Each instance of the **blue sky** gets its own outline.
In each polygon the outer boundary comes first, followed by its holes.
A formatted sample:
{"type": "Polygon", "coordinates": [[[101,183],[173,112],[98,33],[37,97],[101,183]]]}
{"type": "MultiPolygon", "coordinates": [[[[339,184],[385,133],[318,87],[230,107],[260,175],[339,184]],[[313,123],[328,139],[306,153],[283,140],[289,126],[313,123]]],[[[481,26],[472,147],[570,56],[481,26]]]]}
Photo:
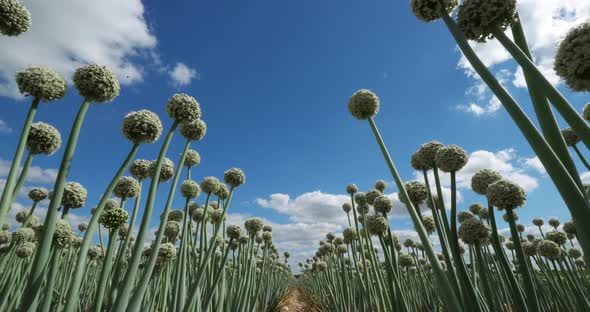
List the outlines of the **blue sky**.
{"type": "MultiPolygon", "coordinates": [[[[20,38],[0,38],[1,45],[7,48],[0,63],[0,121],[0,158],[7,166],[30,101],[17,96],[12,79],[14,71],[30,65],[48,65],[69,78],[78,64],[92,62],[107,64],[117,73],[123,86],[121,94],[113,103],[92,105],[84,125],[68,180],[81,182],[89,191],[88,206],[74,213],[85,219],[130,147],[119,131],[123,116],[132,110],[149,109],[159,114],[166,128],[172,122],[165,112],[165,101],[177,92],[192,94],[200,102],[209,131],[203,141],[192,145],[201,154],[202,163],[192,171],[197,182],[208,175],[220,176],[230,167],[241,167],[247,174],[247,183],[239,188],[230,211],[230,221],[242,222],[246,216],[261,216],[275,224],[278,246],[298,254],[297,261],[314,250],[312,245],[328,231],[342,231],[340,207],[345,184],[353,182],[368,191],[377,179],[392,180],[367,123],[356,120],[347,112],[346,101],[355,90],[368,87],[380,96],[382,105],[376,120],[399,170],[406,181],[415,178],[408,159],[421,143],[435,139],[447,144],[458,144],[474,157],[470,170],[490,166],[530,186],[528,205],[518,213],[527,224],[533,216],[568,218],[567,210],[547,177],[536,167],[533,153],[503,109],[494,104],[493,98],[470,73],[443,23],[424,24],[416,20],[404,1],[204,1],[176,1],[173,5],[160,1],[103,1],[79,7],[71,0],[60,0],[51,5],[25,0],[33,15],[33,30],[20,38]],[[71,20],[59,20],[60,7],[71,9],[71,20]],[[47,21],[42,29],[35,28],[37,19],[47,21]],[[47,36],[57,33],[61,37],[52,42],[47,36]]],[[[522,0],[520,10],[539,65],[558,86],[550,66],[557,40],[572,26],[590,17],[589,4],[522,0]],[[534,7],[538,14],[528,14],[534,7]]],[[[522,88],[515,65],[498,46],[492,43],[474,47],[526,110],[533,117],[526,89],[522,88]]],[[[43,105],[35,119],[56,125],[65,139],[81,100],[71,84],[64,100],[43,105]]],[[[51,169],[59,167],[62,149],[53,157],[36,157],[33,164],[39,167],[39,177],[29,179],[28,186],[43,185],[50,189],[51,169]]],[[[580,110],[590,97],[586,94],[572,94],[562,88],[574,106],[580,110]]],[[[483,201],[466,188],[460,188],[463,208],[476,201],[483,201]]],[[[154,159],[161,142],[140,149],[139,158],[154,159]]],[[[391,223],[399,231],[412,230],[410,219],[400,216],[391,223]]],[[[168,154],[176,163],[183,143],[178,134],[168,154]]],[[[170,186],[162,185],[156,208],[158,215],[170,186]]],[[[19,203],[28,207],[27,198],[19,198],[19,203]]],[[[388,194],[396,191],[391,182],[388,194]]]]}

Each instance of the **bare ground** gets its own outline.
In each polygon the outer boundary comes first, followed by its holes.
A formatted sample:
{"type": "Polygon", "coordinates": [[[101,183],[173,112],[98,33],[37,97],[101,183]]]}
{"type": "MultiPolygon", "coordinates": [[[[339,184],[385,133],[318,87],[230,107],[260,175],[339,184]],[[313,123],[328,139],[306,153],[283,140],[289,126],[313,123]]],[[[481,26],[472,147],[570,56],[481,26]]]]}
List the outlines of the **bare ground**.
{"type": "Polygon", "coordinates": [[[318,312],[320,311],[317,306],[314,302],[312,298],[302,289],[298,287],[291,287],[281,299],[273,312],[318,312]]]}

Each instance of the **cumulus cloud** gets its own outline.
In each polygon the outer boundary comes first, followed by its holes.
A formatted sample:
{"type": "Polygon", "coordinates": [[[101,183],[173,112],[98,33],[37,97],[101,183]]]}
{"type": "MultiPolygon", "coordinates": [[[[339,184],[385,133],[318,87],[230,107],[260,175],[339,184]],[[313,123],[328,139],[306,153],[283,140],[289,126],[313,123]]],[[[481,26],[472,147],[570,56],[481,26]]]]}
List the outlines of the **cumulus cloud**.
{"type": "MultiPolygon", "coordinates": [[[[16,214],[21,211],[29,211],[31,207],[31,204],[26,205],[19,202],[12,203],[11,209],[7,214],[5,223],[11,224],[13,229],[17,228],[18,223],[16,220],[16,214]]],[[[74,212],[70,212],[66,217],[66,219],[72,227],[77,234],[77,228],[78,224],[89,221],[91,217],[81,215],[74,212]]],[[[38,217],[41,223],[42,223],[45,218],[47,211],[46,203],[42,202],[38,204],[33,214],[38,217]]]]}
{"type": "Polygon", "coordinates": [[[9,127],[9,126],[4,120],[0,120],[0,133],[10,133],[14,130],[13,129],[9,127]]]}
{"type": "Polygon", "coordinates": [[[301,195],[293,199],[287,194],[278,193],[270,195],[268,199],[264,199],[260,198],[256,199],[256,203],[262,207],[266,208],[270,208],[284,214],[288,215],[292,221],[299,222],[321,222],[342,223],[346,222],[346,216],[341,207],[345,203],[350,201],[349,195],[324,193],[320,191],[312,191],[301,195]]]}
{"type": "Polygon", "coordinates": [[[170,77],[172,80],[173,85],[178,86],[184,86],[190,84],[193,79],[198,79],[198,73],[196,70],[189,67],[183,63],[177,62],[175,66],[169,73],[170,77]]]}
{"type": "MultiPolygon", "coordinates": [[[[538,172],[542,167],[538,168],[532,166],[536,165],[534,158],[523,158],[518,155],[515,149],[510,148],[494,152],[479,150],[470,153],[468,162],[465,167],[456,173],[457,199],[459,203],[463,202],[463,192],[471,192],[471,179],[474,174],[480,170],[485,169],[490,169],[498,171],[503,177],[518,184],[528,192],[532,191],[539,186],[538,178],[530,174],[527,169],[533,169],[538,172]]],[[[440,173],[440,177],[444,202],[447,209],[450,209],[450,175],[445,173],[440,173]]],[[[431,170],[428,177],[431,189],[435,191],[434,175],[431,170]]],[[[423,173],[415,170],[414,175],[415,179],[424,182],[423,173]]]]}
{"type": "MultiPolygon", "coordinates": [[[[319,190],[302,194],[293,199],[287,194],[276,193],[271,195],[266,199],[259,198],[255,201],[262,207],[272,209],[289,217],[290,223],[280,224],[264,220],[273,227],[273,240],[281,251],[289,251],[292,256],[290,263],[296,273],[298,271],[298,262],[305,263],[305,259],[312,257],[319,246],[319,240],[325,240],[326,233],[331,232],[338,236],[342,236],[342,232],[348,225],[346,215],[342,210],[342,204],[350,201],[349,195],[324,193],[319,190]]],[[[393,209],[389,215],[390,219],[408,218],[407,208],[398,200],[397,192],[385,194],[393,201],[393,209]]],[[[395,230],[394,233],[401,239],[411,238],[418,241],[418,235],[412,230],[395,230]]],[[[230,214],[227,222],[241,224],[250,216],[241,214],[230,214]]],[[[445,199],[450,199],[450,188],[444,187],[445,199]]],[[[425,214],[430,214],[425,206],[421,207],[425,214]]],[[[379,250],[379,243],[375,240],[375,245],[379,250]]],[[[449,208],[450,203],[446,202],[449,208]]]]}
{"type": "Polygon", "coordinates": [[[533,169],[539,173],[544,174],[546,174],[547,173],[545,168],[537,156],[530,158],[523,158],[523,161],[526,166],[533,169]]]}
{"type": "MultiPolygon", "coordinates": [[[[344,229],[343,225],[326,222],[306,222],[276,223],[267,219],[263,219],[266,224],[272,226],[273,242],[277,247],[281,253],[288,251],[291,255],[289,262],[296,273],[298,270],[298,262],[304,262],[306,258],[312,257],[318,245],[319,240],[325,239],[325,235],[330,232],[338,234],[344,229]]],[[[227,216],[227,224],[237,224],[244,228],[244,222],[253,216],[248,214],[234,213],[227,216]]]]}
{"type": "Polygon", "coordinates": [[[520,159],[515,149],[510,148],[494,152],[480,150],[472,152],[469,156],[469,160],[466,166],[457,173],[457,183],[459,187],[466,188],[470,188],[471,178],[476,172],[482,169],[492,169],[498,171],[505,178],[519,184],[522,187],[529,192],[537,188],[539,184],[537,178],[528,173],[519,161],[520,159]]]}
{"type": "Polygon", "coordinates": [[[99,63],[107,66],[116,73],[122,84],[128,84],[142,80],[144,69],[138,60],[155,48],[157,40],[151,32],[144,18],[144,7],[140,0],[119,1],[115,0],[89,1],[63,0],[45,1],[23,0],[24,4],[31,11],[33,24],[29,31],[16,38],[4,36],[0,37],[0,45],[3,47],[0,52],[0,95],[19,98],[20,96],[14,82],[14,73],[28,66],[39,65],[47,66],[69,78],[77,67],[85,63],[99,63]],[[68,12],[68,18],[64,18],[64,12],[68,12]]]}
{"type": "MultiPolygon", "coordinates": [[[[561,1],[547,0],[520,0],[518,4],[519,14],[522,21],[532,55],[535,62],[540,70],[552,84],[558,85],[560,80],[553,70],[553,62],[559,42],[570,29],[590,19],[590,2],[586,1],[566,0],[561,1]]],[[[512,87],[523,88],[527,86],[521,69],[512,62],[512,58],[497,40],[492,40],[486,43],[470,43],[473,48],[485,65],[496,71],[506,71],[510,74],[507,80],[512,87]]],[[[475,97],[469,100],[469,104],[461,106],[463,110],[477,116],[489,115],[500,108],[499,104],[490,93],[486,91],[485,98],[475,97]]],[[[466,75],[474,80],[472,84],[479,86],[483,83],[474,71],[466,58],[462,56],[458,64],[459,68],[465,71],[466,75]]],[[[507,30],[507,36],[512,37],[511,32],[507,30]]]]}
{"type": "MultiPolygon", "coordinates": [[[[478,117],[490,115],[496,113],[502,106],[502,104],[496,96],[494,96],[483,81],[477,80],[472,86],[467,89],[466,96],[473,99],[473,101],[466,105],[457,105],[458,109],[472,114],[478,117]]],[[[496,73],[496,77],[501,85],[505,86],[511,75],[510,71],[506,70],[501,70],[496,73]]],[[[468,76],[471,75],[467,70],[468,76]]]]}
{"type": "MultiPolygon", "coordinates": [[[[273,227],[273,233],[275,241],[280,242],[279,246],[297,255],[292,264],[296,264],[295,259],[304,259],[314,254],[319,239],[325,239],[326,232],[333,232],[338,235],[349,224],[342,210],[342,204],[350,201],[349,195],[341,194],[331,194],[317,190],[305,193],[293,198],[289,194],[279,193],[272,194],[265,198],[257,198],[256,203],[261,207],[271,209],[288,216],[290,223],[280,224],[269,222],[273,227]]],[[[536,161],[532,158],[524,158],[518,155],[515,149],[510,148],[494,152],[482,150],[478,150],[471,153],[467,165],[455,175],[458,189],[458,203],[463,202],[463,192],[470,192],[471,176],[481,169],[492,169],[501,173],[504,177],[517,183],[529,192],[538,187],[538,179],[528,171],[539,172],[540,168],[535,167],[536,161]]],[[[397,191],[386,194],[394,203],[390,219],[408,218],[407,208],[399,201],[397,191]]],[[[451,195],[449,174],[440,173],[443,196],[447,209],[450,209],[450,201],[451,195]]],[[[408,238],[418,240],[417,234],[412,230],[396,230],[402,241],[408,238]]],[[[435,191],[434,175],[430,171],[429,178],[431,189],[435,191]]],[[[423,181],[423,173],[415,171],[414,179],[423,181]]],[[[234,215],[234,220],[242,223],[246,216],[242,215],[234,215]]],[[[429,210],[423,204],[421,208],[425,214],[429,214],[429,210]]],[[[438,241],[435,236],[432,241],[436,247],[438,241]]],[[[586,177],[590,181],[590,171],[586,177]]]]}
{"type": "MultiPolygon", "coordinates": [[[[30,166],[25,182],[34,183],[39,183],[46,184],[53,183],[57,176],[57,169],[49,168],[51,169],[44,169],[38,166],[30,166]]],[[[8,160],[0,159],[0,178],[5,178],[8,174],[12,162],[8,160]]]]}

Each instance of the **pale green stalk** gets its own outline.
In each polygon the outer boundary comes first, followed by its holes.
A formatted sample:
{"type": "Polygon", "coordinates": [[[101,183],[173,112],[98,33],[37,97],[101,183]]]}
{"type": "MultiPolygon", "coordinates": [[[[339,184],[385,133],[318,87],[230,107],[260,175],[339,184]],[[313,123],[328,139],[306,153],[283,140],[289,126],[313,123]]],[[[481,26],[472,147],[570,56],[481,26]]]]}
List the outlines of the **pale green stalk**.
{"type": "Polygon", "coordinates": [[[22,169],[19,177],[12,193],[11,204],[13,203],[18,195],[19,192],[23,185],[32,162],[33,156],[33,154],[29,152],[26,159],[22,169]]]}
{"type": "MultiPolygon", "coordinates": [[[[200,288],[198,287],[201,283],[204,274],[204,267],[208,262],[213,252],[217,246],[217,240],[215,239],[221,227],[217,227],[214,232],[211,238],[211,243],[208,249],[206,255],[204,255],[203,261],[199,267],[197,275],[194,280],[194,282],[189,286],[190,294],[187,304],[184,309],[184,312],[190,312],[197,299],[197,295],[200,288]]],[[[231,187],[229,193],[227,200],[225,203],[221,217],[222,220],[225,216],[233,195],[234,187],[231,187]]],[[[203,253],[199,256],[203,257],[203,253]]]]}
{"type": "Polygon", "coordinates": [[[137,272],[139,263],[143,250],[143,244],[148,234],[150,221],[157,190],[159,182],[159,178],[163,161],[175,131],[178,125],[178,121],[174,121],[169,130],[160,151],[152,179],[142,220],[134,247],[132,257],[128,264],[126,273],[119,287],[119,294],[115,302],[109,310],[111,311],[122,312],[126,310],[137,272]]]}
{"type": "Polygon", "coordinates": [[[69,286],[67,300],[66,304],[64,308],[64,312],[73,312],[77,307],[81,285],[85,269],[88,250],[92,241],[94,238],[94,231],[97,226],[99,227],[99,235],[101,235],[100,228],[98,221],[110,196],[110,195],[124,172],[135,155],[139,147],[139,144],[134,144],[131,149],[126,158],[111,180],[107,188],[103,194],[89,223],[81,246],[79,252],[79,256],[77,257],[76,266],[72,275],[72,279],[69,286]]]}
{"type": "Polygon", "coordinates": [[[590,227],[581,227],[581,223],[586,223],[590,222],[590,208],[584,194],[578,189],[577,185],[551,148],[537,130],[531,121],[516,102],[485,66],[477,56],[455,23],[447,13],[443,13],[442,17],[462,52],[485,83],[487,84],[503,105],[541,161],[571,212],[579,232],[579,239],[585,254],[590,254],[590,227]]]}
{"type": "Polygon", "coordinates": [[[571,105],[559,91],[550,83],[529,58],[518,46],[507,37],[501,29],[497,27],[492,33],[494,36],[506,49],[514,58],[522,68],[524,72],[528,73],[531,79],[535,81],[560,114],[572,128],[580,137],[585,146],[590,150],[590,127],[577,111],[571,105]]]}
{"type": "MultiPolygon", "coordinates": [[[[172,184],[169,192],[167,201],[162,215],[162,219],[159,226],[158,231],[152,251],[145,267],[142,275],[134,291],[133,295],[129,301],[129,305],[126,311],[129,312],[138,310],[143,299],[144,294],[151,277],[156,260],[165,230],[169,212],[172,204],[184,162],[191,142],[187,140],[179,160],[177,169],[174,175],[172,184]]],[[[184,206],[188,209],[188,205],[184,206]]]]}
{"type": "MultiPolygon", "coordinates": [[[[433,271],[437,277],[437,281],[441,284],[441,291],[443,299],[451,311],[464,311],[459,302],[459,298],[443,270],[439,262],[433,247],[413,205],[408,201],[408,210],[427,256],[432,266],[433,271]]],[[[404,198],[409,198],[408,194],[393,162],[377,128],[372,118],[369,118],[368,120],[387,164],[398,188],[404,198]]]]}
{"type": "MultiPolygon", "coordinates": [[[[44,277],[45,268],[50,255],[51,243],[55,229],[56,221],[58,212],[57,209],[61,202],[64,190],[66,180],[74,153],[83,121],[90,104],[88,100],[85,99],[74,121],[61,163],[53,190],[53,196],[47,209],[47,213],[43,227],[43,232],[37,248],[31,271],[23,297],[21,310],[32,312],[37,310],[39,293],[44,277]]],[[[11,193],[13,186],[7,184],[4,189],[11,193]]],[[[4,217],[0,215],[0,222],[4,217]]]]}
{"type": "Polygon", "coordinates": [[[99,312],[103,310],[104,295],[106,291],[108,279],[110,276],[110,271],[113,258],[114,252],[116,248],[116,241],[118,234],[118,229],[113,229],[109,231],[109,240],[99,279],[97,290],[94,301],[93,310],[95,312],[99,312]]]}
{"type": "Polygon", "coordinates": [[[12,193],[15,185],[17,172],[20,166],[26,145],[26,141],[30,132],[30,128],[38,107],[40,99],[36,97],[33,100],[28,112],[22,129],[19,138],[17,146],[4,186],[4,190],[0,199],[0,225],[4,224],[6,215],[10,209],[12,197],[12,193]]]}
{"type": "Polygon", "coordinates": [[[109,297],[109,306],[112,305],[117,295],[118,285],[120,281],[123,270],[124,264],[123,258],[124,260],[127,255],[128,247],[130,242],[134,227],[141,198],[143,180],[140,180],[138,187],[139,191],[136,197],[132,214],[129,224],[128,231],[118,253],[113,276],[113,285],[111,288],[111,293],[109,297]]]}

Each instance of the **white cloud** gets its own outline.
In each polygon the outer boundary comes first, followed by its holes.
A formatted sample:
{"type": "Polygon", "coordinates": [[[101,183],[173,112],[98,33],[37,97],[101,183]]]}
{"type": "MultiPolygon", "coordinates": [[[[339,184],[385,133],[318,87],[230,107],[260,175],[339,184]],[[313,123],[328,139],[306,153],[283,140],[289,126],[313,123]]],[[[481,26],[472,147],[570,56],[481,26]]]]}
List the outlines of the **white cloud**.
{"type": "Polygon", "coordinates": [[[0,37],[0,82],[0,95],[10,96],[16,98],[20,97],[14,82],[14,73],[28,66],[39,65],[47,66],[69,78],[77,67],[85,63],[99,63],[107,66],[116,73],[122,84],[128,84],[142,80],[144,68],[135,60],[156,47],[156,38],[152,35],[144,18],[144,7],[140,0],[119,1],[115,0],[89,1],[64,0],[44,1],[23,0],[32,15],[32,26],[29,31],[16,38],[4,36],[0,37]],[[68,18],[63,18],[66,11],[68,18]]]}
{"type": "Polygon", "coordinates": [[[547,173],[546,170],[542,164],[540,160],[536,155],[535,157],[529,158],[523,158],[523,161],[525,165],[533,169],[542,174],[546,174],[547,173]]]}
{"type": "MultiPolygon", "coordinates": [[[[19,202],[12,203],[11,209],[8,213],[6,217],[6,222],[12,225],[13,229],[19,224],[16,220],[16,214],[21,211],[29,211],[32,205],[30,204],[25,205],[19,202]]],[[[83,216],[71,211],[70,211],[66,217],[66,219],[72,227],[75,233],[77,233],[77,228],[78,224],[89,221],[90,217],[88,216],[83,216]]],[[[47,207],[39,203],[34,211],[34,215],[38,217],[41,223],[43,223],[45,216],[47,212],[47,207]]]]}
{"type": "Polygon", "coordinates": [[[3,120],[0,120],[0,133],[10,133],[14,130],[13,129],[9,127],[7,123],[3,120]]]}
{"type": "MultiPolygon", "coordinates": [[[[590,2],[586,1],[568,0],[559,1],[551,0],[520,0],[518,3],[519,13],[533,58],[539,69],[553,85],[558,85],[560,80],[553,70],[553,60],[559,43],[569,30],[590,18],[590,2]]],[[[508,72],[510,77],[499,77],[499,80],[503,80],[518,88],[527,87],[522,70],[517,65],[509,54],[497,40],[492,40],[486,43],[471,43],[472,47],[486,66],[508,72]]],[[[476,116],[480,116],[492,113],[498,110],[500,106],[490,106],[493,96],[488,92],[484,98],[479,97],[477,100],[486,104],[478,104],[470,99],[469,104],[460,106],[463,110],[476,116]]],[[[463,55],[458,64],[459,68],[463,69],[468,77],[475,79],[474,85],[481,86],[482,82],[463,55]]],[[[511,38],[511,31],[509,30],[505,33],[511,38]]]]}
{"type": "MultiPolygon", "coordinates": [[[[56,169],[44,169],[38,166],[30,166],[25,182],[34,183],[50,184],[54,182],[56,178],[58,173],[56,169]]],[[[11,165],[11,161],[2,159],[0,159],[0,177],[5,178],[8,174],[11,165]]]]}
{"type": "MultiPolygon", "coordinates": [[[[516,154],[516,150],[511,148],[493,152],[482,150],[475,151],[470,154],[468,162],[460,171],[456,173],[457,197],[457,203],[463,203],[463,192],[471,193],[471,179],[474,174],[480,170],[485,169],[491,169],[497,171],[505,178],[519,184],[525,191],[530,192],[537,188],[539,184],[538,178],[530,174],[526,169],[540,170],[537,168],[532,168],[533,158],[522,158],[516,154]]],[[[450,209],[451,203],[450,175],[443,172],[439,172],[440,181],[442,189],[443,197],[446,209],[450,209]]],[[[436,186],[433,172],[429,171],[428,177],[432,192],[436,193],[436,186]]],[[[423,173],[420,171],[414,171],[414,179],[424,182],[423,173]]],[[[408,217],[407,210],[398,210],[402,212],[394,216],[398,217],[408,217]]],[[[422,206],[422,210],[428,213],[428,209],[422,206]]],[[[587,179],[590,180],[590,172],[587,179]]]]}
{"type": "Polygon", "coordinates": [[[270,208],[289,216],[292,221],[297,222],[327,222],[343,224],[346,222],[346,216],[341,207],[345,203],[350,201],[349,195],[339,195],[324,193],[320,191],[314,191],[303,194],[292,200],[288,194],[284,194],[278,193],[270,195],[268,199],[256,199],[257,204],[265,208],[270,208]]]}
{"type": "Polygon", "coordinates": [[[478,171],[482,169],[492,169],[498,171],[505,178],[519,184],[522,187],[529,192],[537,188],[539,184],[537,179],[525,172],[525,168],[521,167],[519,163],[519,158],[515,149],[509,148],[494,153],[489,151],[479,150],[471,153],[467,165],[457,173],[457,182],[460,187],[466,188],[470,188],[471,177],[478,171]]]}
{"type": "MultiPolygon", "coordinates": [[[[457,105],[458,109],[472,114],[478,117],[483,116],[491,115],[498,111],[502,106],[502,104],[497,97],[490,92],[487,86],[483,81],[478,79],[474,84],[467,89],[466,96],[474,98],[474,101],[466,105],[457,105]]],[[[496,77],[501,85],[505,86],[511,76],[510,71],[504,69],[497,72],[496,77]]],[[[467,71],[468,76],[472,74],[467,71]]]]}
{"type": "MultiPolygon", "coordinates": [[[[313,256],[315,250],[318,246],[319,240],[324,240],[326,234],[330,232],[338,234],[344,229],[344,224],[340,225],[327,222],[307,222],[277,223],[264,219],[265,224],[272,226],[273,243],[276,244],[281,255],[287,250],[291,255],[289,262],[296,273],[298,270],[298,262],[305,262],[306,258],[313,256]]],[[[244,228],[244,221],[253,216],[246,214],[234,213],[227,216],[227,224],[237,224],[244,228]]]]}
{"type": "Polygon", "coordinates": [[[199,79],[197,71],[178,61],[175,66],[169,73],[174,85],[177,86],[182,86],[190,84],[194,78],[199,79]]]}
{"type": "MultiPolygon", "coordinates": [[[[346,215],[342,210],[342,204],[350,201],[350,196],[342,194],[331,194],[318,191],[304,193],[294,198],[287,194],[281,193],[272,194],[266,198],[257,198],[256,202],[259,206],[274,210],[289,217],[290,223],[280,224],[269,222],[273,227],[273,237],[280,249],[290,251],[294,256],[291,263],[295,269],[297,262],[302,262],[308,257],[313,256],[319,240],[325,239],[325,233],[332,232],[339,236],[348,223],[346,215]]],[[[457,197],[459,203],[463,202],[463,191],[470,191],[471,176],[481,169],[492,169],[501,173],[504,177],[517,183],[530,192],[538,186],[537,178],[531,175],[527,171],[534,163],[533,159],[519,157],[514,149],[506,149],[495,152],[480,150],[470,153],[467,165],[460,171],[456,175],[458,191],[457,197]]],[[[397,199],[397,191],[386,195],[393,200],[394,204],[390,217],[391,219],[408,218],[407,208],[397,199]]],[[[448,174],[441,173],[441,184],[446,207],[450,210],[450,179],[448,174]]],[[[396,230],[401,239],[411,238],[418,241],[417,234],[412,230],[396,230]]],[[[240,224],[249,216],[235,213],[228,218],[228,222],[240,224]]],[[[414,172],[414,178],[423,181],[423,176],[421,172],[414,172]]],[[[435,192],[434,177],[430,172],[431,189],[435,192]]],[[[430,214],[428,209],[421,207],[424,214],[430,214]]],[[[437,245],[437,239],[433,237],[433,244],[437,245]]],[[[590,181],[590,172],[587,177],[590,181]]]]}
{"type": "MultiPolygon", "coordinates": [[[[480,170],[485,169],[490,169],[498,171],[503,177],[518,184],[528,192],[532,191],[537,188],[539,184],[538,179],[527,172],[528,169],[535,164],[534,158],[522,158],[518,156],[515,149],[510,148],[494,152],[479,150],[470,153],[468,163],[461,170],[456,173],[456,180],[458,191],[458,201],[461,202],[462,197],[461,190],[471,190],[471,179],[474,174],[480,170]]],[[[445,200],[445,204],[448,208],[450,193],[450,175],[444,173],[440,173],[441,184],[443,188],[443,196],[445,200]]],[[[434,192],[434,176],[432,172],[429,172],[429,181],[434,192]]],[[[423,181],[423,176],[422,172],[415,171],[414,175],[416,179],[423,181]]],[[[540,168],[532,168],[538,171],[540,168]]]]}
{"type": "Polygon", "coordinates": [[[461,110],[470,113],[478,117],[492,114],[498,111],[501,107],[501,102],[494,95],[483,105],[472,102],[467,105],[463,105],[457,106],[461,110]]]}

